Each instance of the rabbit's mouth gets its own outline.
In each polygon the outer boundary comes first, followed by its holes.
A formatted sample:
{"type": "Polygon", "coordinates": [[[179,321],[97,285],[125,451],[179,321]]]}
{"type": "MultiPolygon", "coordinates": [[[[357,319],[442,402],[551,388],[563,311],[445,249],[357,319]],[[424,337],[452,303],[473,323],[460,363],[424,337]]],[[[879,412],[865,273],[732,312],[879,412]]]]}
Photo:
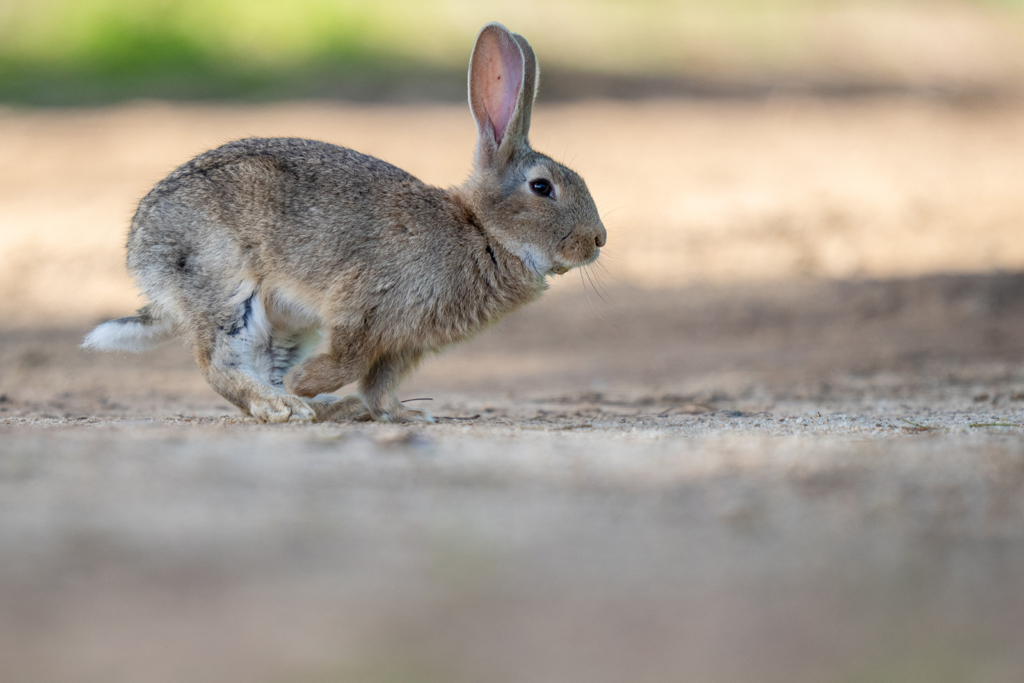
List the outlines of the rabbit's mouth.
{"type": "Polygon", "coordinates": [[[600,254],[600,248],[594,250],[590,255],[585,258],[579,259],[580,258],[573,259],[574,263],[566,263],[565,257],[556,257],[553,261],[548,271],[548,274],[561,275],[567,273],[570,269],[585,267],[596,261],[600,254]]]}
{"type": "Polygon", "coordinates": [[[552,258],[544,254],[537,248],[527,245],[518,249],[515,253],[520,258],[530,271],[539,276],[544,277],[555,275],[562,275],[574,268],[588,265],[598,257],[600,250],[596,250],[589,257],[574,263],[566,263],[562,256],[552,258]]]}
{"type": "Polygon", "coordinates": [[[552,264],[548,271],[548,274],[558,275],[562,275],[574,268],[584,267],[592,263],[597,259],[599,252],[595,252],[592,256],[577,263],[570,264],[566,264],[563,262],[556,262],[552,264]]]}

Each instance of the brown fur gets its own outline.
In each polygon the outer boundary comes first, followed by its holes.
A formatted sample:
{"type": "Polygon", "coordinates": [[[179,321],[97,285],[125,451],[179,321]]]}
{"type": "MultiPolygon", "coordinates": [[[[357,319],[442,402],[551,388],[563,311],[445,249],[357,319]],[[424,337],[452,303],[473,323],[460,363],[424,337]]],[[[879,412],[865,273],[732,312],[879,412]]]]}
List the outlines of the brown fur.
{"type": "Polygon", "coordinates": [[[200,155],[171,173],[141,201],[128,237],[128,267],[151,302],[142,317],[107,322],[86,339],[86,346],[113,348],[102,340],[104,327],[127,320],[139,330],[168,319],[189,344],[199,368],[213,388],[245,412],[269,421],[368,417],[386,421],[430,421],[428,414],[404,408],[394,393],[399,382],[426,354],[469,337],[543,293],[547,276],[593,261],[606,240],[605,231],[584,181],[572,171],[530,148],[527,136],[537,80],[536,60],[526,40],[492,23],[482,30],[471,57],[469,81],[470,104],[479,128],[474,171],[464,185],[446,190],[432,187],[384,161],[323,142],[298,139],[249,139],[236,141],[200,155]],[[358,380],[360,393],[343,400],[311,399],[358,380]],[[305,358],[321,334],[327,338],[324,352],[305,358]],[[550,197],[537,193],[535,180],[545,179],[553,189],[550,197]]]}

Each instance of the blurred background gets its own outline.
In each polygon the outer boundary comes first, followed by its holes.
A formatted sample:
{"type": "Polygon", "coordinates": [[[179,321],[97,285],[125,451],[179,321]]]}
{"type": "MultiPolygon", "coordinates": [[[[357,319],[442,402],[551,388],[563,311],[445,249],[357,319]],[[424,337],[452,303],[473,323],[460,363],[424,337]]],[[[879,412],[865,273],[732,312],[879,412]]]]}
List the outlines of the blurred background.
{"type": "Polygon", "coordinates": [[[675,287],[704,282],[754,282],[798,278],[863,278],[1018,269],[1024,266],[1024,212],[1019,179],[1024,177],[1024,3],[1016,0],[723,0],[442,2],[313,0],[220,0],[0,0],[0,310],[9,321],[101,316],[132,309],[137,303],[121,264],[124,233],[135,203],[159,178],[198,152],[247,134],[316,137],[382,157],[440,186],[461,182],[469,166],[474,131],[465,103],[465,68],[472,40],[485,21],[498,20],[529,37],[544,73],[533,135],[535,146],[574,166],[587,178],[612,234],[604,263],[610,282],[645,287],[675,287]]]}

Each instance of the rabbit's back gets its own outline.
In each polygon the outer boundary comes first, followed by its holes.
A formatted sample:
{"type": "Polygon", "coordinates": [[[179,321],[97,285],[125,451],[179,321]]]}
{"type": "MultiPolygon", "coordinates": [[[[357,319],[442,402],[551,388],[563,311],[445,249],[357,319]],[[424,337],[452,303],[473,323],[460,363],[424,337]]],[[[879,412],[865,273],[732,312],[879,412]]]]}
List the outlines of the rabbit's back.
{"type": "Polygon", "coordinates": [[[417,242],[428,237],[421,232],[431,230],[430,239],[443,241],[455,222],[450,201],[442,190],[428,186],[403,170],[374,157],[328,143],[299,139],[249,139],[232,142],[194,158],[168,175],[141,201],[128,237],[128,266],[144,284],[146,280],[190,277],[197,280],[243,268],[258,280],[286,272],[291,279],[323,285],[324,275],[345,267],[375,268],[387,263],[393,269],[410,259],[420,260],[436,250],[417,249],[417,242]]]}
{"type": "Polygon", "coordinates": [[[245,248],[262,247],[263,255],[292,254],[305,263],[338,245],[338,239],[348,239],[355,246],[381,236],[376,233],[388,220],[396,200],[404,205],[430,203],[430,188],[409,174],[388,163],[349,149],[309,139],[241,139],[197,156],[168,175],[142,201],[132,223],[128,244],[130,261],[170,241],[199,244],[220,232],[238,241],[245,248]]]}

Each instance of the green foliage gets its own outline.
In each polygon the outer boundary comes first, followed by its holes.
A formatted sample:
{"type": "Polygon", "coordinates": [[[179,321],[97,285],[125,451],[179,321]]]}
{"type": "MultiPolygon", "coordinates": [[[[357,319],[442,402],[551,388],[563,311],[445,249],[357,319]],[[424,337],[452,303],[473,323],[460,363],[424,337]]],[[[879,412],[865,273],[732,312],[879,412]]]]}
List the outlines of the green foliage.
{"type": "MultiPolygon", "coordinates": [[[[0,0],[0,101],[55,104],[117,100],[129,97],[231,97],[256,98],[331,94],[342,84],[347,95],[365,90],[403,78],[411,84],[445,82],[463,69],[473,35],[485,21],[500,20],[543,44],[545,64],[586,72],[662,74],[781,65],[814,61],[813,24],[806,17],[846,6],[922,7],[910,0],[523,0],[486,3],[472,0],[360,0],[47,0],[0,0]]],[[[946,0],[946,4],[989,8],[984,11],[1020,14],[1024,0],[946,0]]]]}
{"type": "MultiPolygon", "coordinates": [[[[39,4],[9,5],[0,10],[0,99],[45,103],[102,101],[130,96],[201,97],[213,96],[259,97],[262,91],[284,87],[328,70],[367,71],[386,68],[403,58],[380,5],[342,1],[304,0],[282,3],[265,0],[222,0],[215,2],[191,0],[42,0],[39,4]]],[[[405,3],[390,2],[396,12],[405,3]]]]}

